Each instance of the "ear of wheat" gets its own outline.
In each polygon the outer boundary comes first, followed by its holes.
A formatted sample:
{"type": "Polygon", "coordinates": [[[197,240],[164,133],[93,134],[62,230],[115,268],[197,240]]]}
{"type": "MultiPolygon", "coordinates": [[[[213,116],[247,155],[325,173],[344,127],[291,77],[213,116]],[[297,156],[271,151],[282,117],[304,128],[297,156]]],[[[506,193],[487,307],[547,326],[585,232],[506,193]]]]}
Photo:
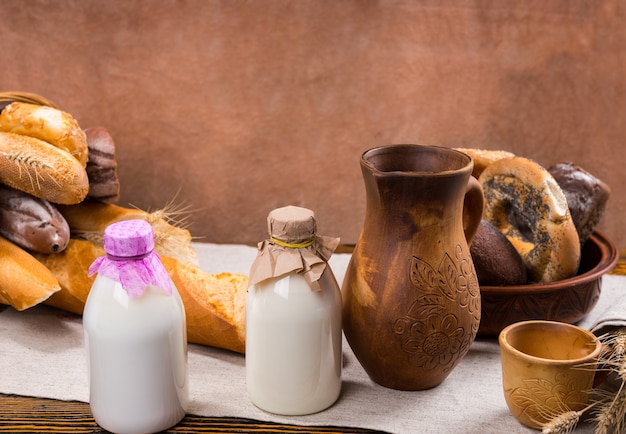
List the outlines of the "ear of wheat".
{"type": "Polygon", "coordinates": [[[586,408],[578,412],[566,411],[554,417],[542,427],[542,434],[568,434],[572,432],[585,413],[592,412],[590,420],[596,424],[595,434],[620,434],[626,432],[626,327],[615,330],[599,338],[607,350],[601,355],[598,365],[600,371],[607,371],[606,380],[592,391],[590,403],[586,408]]]}

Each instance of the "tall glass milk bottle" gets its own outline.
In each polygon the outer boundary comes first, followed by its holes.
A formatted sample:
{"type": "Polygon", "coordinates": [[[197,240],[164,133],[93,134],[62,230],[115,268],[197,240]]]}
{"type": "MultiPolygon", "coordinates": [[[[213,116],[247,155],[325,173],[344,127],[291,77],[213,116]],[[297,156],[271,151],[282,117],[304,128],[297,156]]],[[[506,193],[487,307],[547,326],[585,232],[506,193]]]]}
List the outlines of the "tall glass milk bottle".
{"type": "Polygon", "coordinates": [[[105,229],[104,238],[105,256],[96,259],[89,269],[89,275],[97,274],[86,303],[83,316],[84,337],[88,363],[90,392],[89,401],[95,421],[103,428],[113,433],[153,433],[165,430],[178,423],[185,415],[188,397],[187,346],[185,310],[179,294],[154,249],[154,237],[151,225],[143,220],[130,220],[112,224],[105,229]]]}
{"type": "Polygon", "coordinates": [[[316,235],[316,223],[313,211],[304,208],[289,206],[274,210],[268,215],[269,239],[260,243],[257,256],[251,267],[246,309],[246,377],[248,394],[253,404],[268,412],[285,415],[303,415],[321,411],[332,405],[338,398],[341,388],[342,351],[341,294],[335,278],[327,262],[339,243],[338,239],[316,235]]]}

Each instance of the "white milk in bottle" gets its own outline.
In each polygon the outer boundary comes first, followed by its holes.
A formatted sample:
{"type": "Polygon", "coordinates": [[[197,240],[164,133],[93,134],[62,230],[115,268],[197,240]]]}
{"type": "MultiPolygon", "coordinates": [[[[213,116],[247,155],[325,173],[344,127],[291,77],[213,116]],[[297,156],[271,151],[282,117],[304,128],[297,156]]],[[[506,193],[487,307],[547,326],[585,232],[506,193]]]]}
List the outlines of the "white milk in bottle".
{"type": "Polygon", "coordinates": [[[268,217],[270,239],[259,244],[259,252],[252,266],[246,308],[246,378],[249,397],[256,406],[268,412],[285,415],[300,415],[318,412],[332,405],[340,395],[342,360],[341,296],[336,280],[327,262],[338,243],[339,239],[317,236],[315,219],[312,210],[290,206],[272,211],[268,217]]]}
{"type": "Polygon", "coordinates": [[[149,223],[142,220],[131,220],[115,223],[106,228],[104,235],[105,256],[98,258],[90,268],[90,275],[98,273],[85,305],[83,317],[84,336],[88,362],[90,392],[89,401],[95,421],[103,428],[113,433],[153,433],[165,430],[177,424],[185,415],[188,398],[187,349],[186,326],[184,306],[177,290],[155,252],[153,230],[149,223]]]}

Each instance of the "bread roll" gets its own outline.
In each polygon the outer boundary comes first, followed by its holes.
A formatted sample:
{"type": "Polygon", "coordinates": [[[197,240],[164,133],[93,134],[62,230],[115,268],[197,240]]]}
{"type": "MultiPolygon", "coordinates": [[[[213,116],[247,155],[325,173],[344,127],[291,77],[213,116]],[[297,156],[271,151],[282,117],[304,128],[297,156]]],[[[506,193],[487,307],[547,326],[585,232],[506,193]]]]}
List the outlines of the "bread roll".
{"type": "Polygon", "coordinates": [[[561,188],[567,200],[571,216],[577,229],[581,246],[585,244],[601,220],[607,206],[611,191],[608,185],[578,165],[570,162],[562,162],[547,168],[561,188]]]}
{"type": "Polygon", "coordinates": [[[79,161],[83,168],[86,166],[88,157],[88,148],[85,134],[76,121],[70,114],[53,107],[21,102],[14,102],[4,108],[0,114],[0,131],[9,132],[37,138],[67,152],[79,161]]]}
{"type": "Polygon", "coordinates": [[[68,153],[46,142],[36,138],[12,133],[0,132],[0,182],[14,188],[57,204],[76,204],[84,200],[88,192],[89,184],[86,171],[79,161],[68,153]]]}
{"type": "Polygon", "coordinates": [[[535,161],[521,157],[513,157],[499,160],[489,165],[481,174],[479,181],[483,187],[485,199],[485,208],[483,218],[498,227],[520,254],[528,271],[529,283],[545,283],[565,279],[576,275],[581,253],[578,234],[570,214],[566,198],[559,186],[550,173],[535,161]]]}
{"type": "Polygon", "coordinates": [[[70,234],[70,228],[64,218],[56,208],[46,200],[38,198],[7,186],[0,184],[0,234],[26,250],[44,253],[57,253],[63,251],[69,242],[70,234]]]}
{"type": "Polygon", "coordinates": [[[491,286],[522,285],[526,284],[527,280],[527,272],[526,267],[519,253],[502,232],[492,224],[483,219],[470,245],[470,251],[473,263],[475,267],[477,277],[480,285],[491,286]]]}
{"type": "Polygon", "coordinates": [[[508,151],[500,150],[474,149],[475,148],[457,148],[455,149],[468,155],[473,159],[474,165],[472,175],[477,178],[478,178],[484,169],[491,164],[502,159],[515,157],[515,154],[508,151]]]}
{"type": "Polygon", "coordinates": [[[61,289],[59,283],[50,270],[43,265],[27,252],[0,235],[0,303],[12,305],[16,310],[23,310],[39,304],[61,289]]]}

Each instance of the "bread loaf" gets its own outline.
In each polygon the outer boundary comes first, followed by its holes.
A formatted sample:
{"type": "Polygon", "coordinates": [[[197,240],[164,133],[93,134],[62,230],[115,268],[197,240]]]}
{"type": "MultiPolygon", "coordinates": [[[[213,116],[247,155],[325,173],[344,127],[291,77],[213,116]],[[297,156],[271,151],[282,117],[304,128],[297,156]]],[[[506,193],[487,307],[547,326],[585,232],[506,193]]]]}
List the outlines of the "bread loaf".
{"type": "MultiPolygon", "coordinates": [[[[186,309],[188,342],[212,346],[242,353],[245,351],[245,299],[247,291],[248,276],[228,273],[212,274],[173,258],[161,256],[162,261],[180,294],[186,309]]],[[[59,282],[61,289],[44,303],[81,315],[95,276],[88,278],[88,268],[95,259],[105,253],[103,248],[88,241],[72,239],[63,253],[54,255],[36,255],[37,259],[51,271],[59,282]]]]}
{"type": "Polygon", "coordinates": [[[88,241],[71,239],[67,247],[61,254],[34,254],[34,257],[54,275],[60,285],[60,289],[44,302],[47,304],[71,312],[82,315],[85,303],[94,280],[96,276],[88,277],[88,270],[95,259],[104,254],[104,248],[88,241]]]}
{"type": "Polygon", "coordinates": [[[611,191],[608,185],[578,165],[571,162],[562,162],[549,167],[548,170],[562,189],[567,201],[571,216],[577,229],[581,246],[585,244],[601,220],[607,206],[611,191]]]}
{"type": "Polygon", "coordinates": [[[4,185],[0,184],[0,234],[26,250],[44,253],[57,253],[63,251],[69,242],[70,234],[70,228],[63,216],[54,206],[47,201],[4,185]]]}
{"type": "Polygon", "coordinates": [[[0,114],[0,130],[4,131],[37,138],[67,152],[79,161],[82,167],[86,167],[88,156],[88,148],[85,134],[76,121],[70,114],[53,107],[21,102],[14,102],[4,108],[0,114]]]}
{"type": "Polygon", "coordinates": [[[132,219],[144,219],[152,225],[155,237],[155,251],[162,256],[173,257],[197,267],[198,261],[196,252],[190,245],[192,238],[188,230],[169,223],[167,219],[168,210],[160,210],[153,212],[147,212],[139,209],[123,207],[98,201],[87,200],[82,203],[70,206],[58,206],[60,211],[70,225],[72,237],[91,241],[102,245],[104,228],[117,221],[132,219]]]}
{"type": "Polygon", "coordinates": [[[74,204],[82,202],[88,193],[89,185],[86,171],[79,161],[67,152],[36,138],[12,133],[0,132],[0,182],[14,188],[57,204],[74,204]]]}
{"type": "Polygon", "coordinates": [[[185,264],[173,258],[162,257],[162,261],[178,290],[184,303],[187,317],[187,332],[189,342],[217,347],[241,353],[245,353],[245,303],[249,276],[238,274],[223,273],[217,274],[210,274],[196,267],[185,264]]]}
{"type": "Polygon", "coordinates": [[[104,127],[94,127],[85,129],[88,148],[88,160],[86,168],[89,181],[89,189],[88,198],[95,199],[106,202],[113,203],[119,199],[120,191],[120,183],[117,174],[117,168],[115,144],[112,138],[108,132],[104,127]]]}
{"type": "Polygon", "coordinates": [[[0,236],[0,303],[11,305],[17,310],[23,310],[39,304],[61,289],[59,283],[50,270],[39,262],[30,254],[5,238],[0,236]]]}

